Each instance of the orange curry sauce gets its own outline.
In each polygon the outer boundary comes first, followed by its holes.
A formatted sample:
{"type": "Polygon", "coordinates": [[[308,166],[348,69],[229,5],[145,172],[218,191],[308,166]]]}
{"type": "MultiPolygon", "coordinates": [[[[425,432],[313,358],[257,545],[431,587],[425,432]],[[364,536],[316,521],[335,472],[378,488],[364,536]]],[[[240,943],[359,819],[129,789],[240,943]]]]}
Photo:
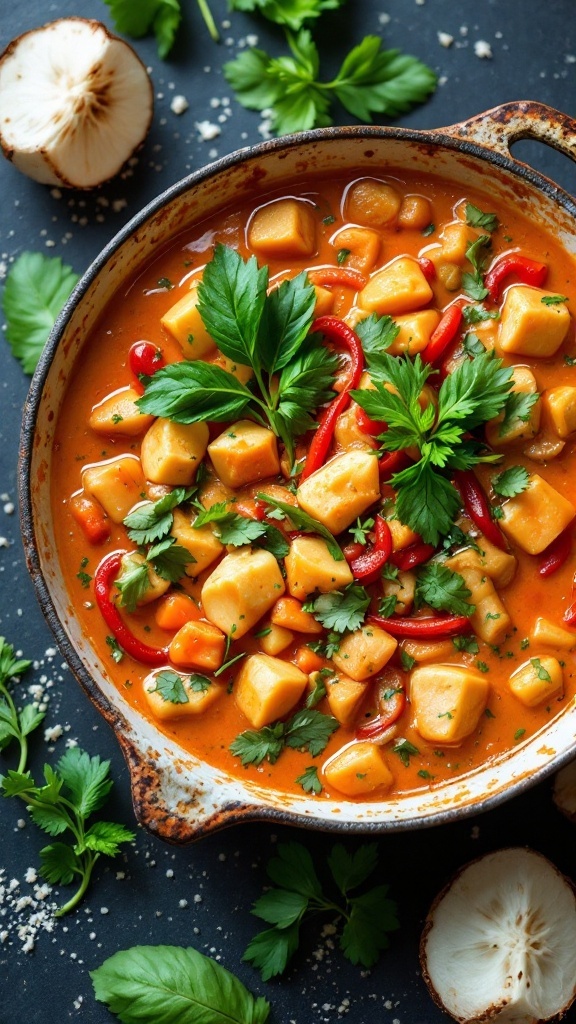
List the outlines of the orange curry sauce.
{"type": "MultiPolygon", "coordinates": [[[[110,302],[85,345],[69,388],[57,427],[52,474],[54,527],[62,566],[76,613],[116,685],[144,717],[155,718],[143,693],[143,682],[152,670],[125,655],[116,663],[106,639],[109,632],[94,601],[92,577],[100,560],[111,551],[134,548],[123,526],[109,522],[110,536],[100,544],[90,544],[70,511],[70,498],[81,490],[83,467],[128,454],[138,456],[141,438],[98,434],[87,425],[92,409],[117,389],[136,384],[127,359],[130,346],[143,339],[159,346],[167,363],[183,359],[183,350],[159,320],[198,278],[219,240],[248,256],[247,229],[254,210],[283,196],[275,192],[249,207],[225,211],[180,237],[110,302]]],[[[392,784],[361,795],[362,799],[385,800],[390,793],[432,786],[462,774],[530,737],[559,713],[575,693],[573,653],[532,638],[538,616],[567,629],[562,616],[572,600],[574,554],[548,579],[538,575],[539,555],[530,555],[513,542],[508,546],[518,561],[513,582],[497,592],[514,624],[504,640],[493,647],[479,639],[477,653],[457,650],[451,640],[441,641],[434,655],[439,662],[472,667],[490,683],[487,704],[471,734],[457,745],[428,741],[418,732],[410,702],[381,753],[393,776],[392,784]],[[510,689],[510,675],[529,658],[557,657],[563,667],[563,687],[549,699],[527,707],[510,689]],[[402,738],[418,751],[403,759],[393,748],[402,738]]],[[[258,258],[259,263],[269,263],[271,281],[322,266],[338,267],[339,231],[351,222],[377,231],[380,249],[376,262],[361,269],[367,278],[399,255],[438,257],[446,225],[464,222],[466,202],[497,215],[499,225],[492,235],[490,260],[510,250],[548,264],[545,291],[567,297],[569,310],[576,309],[576,278],[572,257],[513,210],[498,207],[481,195],[467,195],[436,179],[387,173],[385,181],[401,196],[426,196],[429,212],[402,225],[397,216],[383,226],[347,207],[352,187],[350,180],[306,181],[292,185],[284,194],[305,201],[315,221],[315,252],[302,258],[258,258]]],[[[242,660],[220,677],[224,695],[200,716],[157,721],[159,729],[208,762],[243,777],[245,772],[277,790],[302,793],[295,779],[315,763],[323,789],[318,799],[341,799],[341,794],[327,783],[321,768],[328,758],[355,739],[355,729],[375,713],[372,681],[368,680],[353,726],[340,725],[319,757],[286,748],[275,763],[244,767],[228,748],[237,735],[252,726],[236,705],[233,682],[242,660]]],[[[477,474],[492,501],[490,478],[507,467],[521,465],[540,476],[576,506],[576,457],[571,437],[557,454],[543,462],[526,457],[527,440],[501,446],[502,462],[479,468],[477,474]]],[[[504,355],[504,364],[530,365],[540,393],[564,385],[576,389],[576,350],[572,325],[555,355],[541,358],[504,355]]],[[[432,299],[425,306],[442,311],[462,295],[461,273],[472,269],[465,257],[458,260],[436,259],[432,299]]],[[[148,644],[165,647],[174,636],[157,626],[155,601],[124,617],[135,634],[148,644]]],[[[344,318],[355,305],[355,288],[334,285],[332,314],[344,318]]],[[[496,318],[468,327],[491,349],[501,326],[496,318]]],[[[229,658],[243,650],[258,651],[260,622],[244,639],[231,643],[229,658]]],[[[216,561],[197,580],[184,576],[179,584],[198,601],[203,583],[215,569],[216,561]]],[[[239,492],[239,499],[287,482],[282,476],[258,481],[239,492]]],[[[290,662],[298,649],[319,638],[300,634],[277,656],[290,662]]],[[[454,369],[464,356],[453,344],[447,356],[446,369],[454,369]]],[[[212,477],[206,486],[210,500],[221,500],[221,491],[212,477]]],[[[360,266],[353,252],[340,259],[347,268],[360,266]]],[[[228,426],[221,423],[209,425],[211,441],[228,426]]],[[[389,665],[400,667],[401,642],[389,665]]],[[[343,546],[351,541],[347,530],[337,537],[343,546]]],[[[159,494],[153,489],[141,494],[141,501],[159,494]]],[[[203,668],[176,669],[184,676],[203,668]]],[[[383,485],[383,498],[392,494],[389,485],[383,485]]],[[[483,229],[469,229],[470,241],[483,229]]],[[[288,716],[304,704],[306,692],[288,716]]],[[[418,664],[418,649],[407,645],[418,664]]],[[[444,614],[427,608],[417,614],[444,614]]],[[[325,699],[317,709],[329,713],[325,699]]],[[[375,507],[363,513],[361,519],[374,514],[375,507]]]]}

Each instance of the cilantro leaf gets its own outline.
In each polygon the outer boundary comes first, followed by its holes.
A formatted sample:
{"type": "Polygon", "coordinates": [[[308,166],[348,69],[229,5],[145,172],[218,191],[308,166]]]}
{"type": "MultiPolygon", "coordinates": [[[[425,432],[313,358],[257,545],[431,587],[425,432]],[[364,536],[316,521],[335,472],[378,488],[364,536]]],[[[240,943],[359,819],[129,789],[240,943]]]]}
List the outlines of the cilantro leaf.
{"type": "Polygon", "coordinates": [[[121,605],[131,612],[135,611],[139,600],[143,597],[150,586],[149,571],[148,563],[136,551],[124,557],[120,575],[116,579],[114,585],[119,591],[121,596],[121,605]]]}
{"type": "Polygon", "coordinates": [[[85,834],[84,840],[87,848],[96,852],[113,857],[119,853],[119,845],[124,842],[130,842],[134,837],[133,833],[129,831],[122,825],[116,823],[105,821],[96,821],[85,834]]]}
{"type": "Polygon", "coordinates": [[[318,18],[323,11],[338,9],[346,0],[229,0],[230,10],[257,11],[270,20],[278,24],[286,26],[294,31],[298,31],[305,21],[318,18]]]}
{"type": "Polygon", "coordinates": [[[317,534],[325,539],[330,552],[336,561],[341,561],[345,558],[335,538],[325,526],[296,506],[278,500],[260,491],[256,496],[260,500],[284,513],[291,521],[296,529],[317,534]]]}
{"type": "Polygon", "coordinates": [[[209,420],[220,422],[234,419],[247,409],[255,396],[235,376],[218,366],[197,360],[169,364],[154,373],[143,395],[136,402],[142,412],[171,419],[177,423],[189,424],[209,420]]]}
{"type": "Polygon", "coordinates": [[[354,541],[364,546],[366,546],[368,542],[368,535],[374,526],[375,522],[374,518],[368,517],[363,523],[358,516],[356,521],[356,525],[349,527],[349,531],[354,541]]]}
{"type": "Polygon", "coordinates": [[[318,775],[318,770],[317,766],[308,766],[301,775],[296,778],[296,783],[301,786],[304,792],[319,795],[322,791],[322,785],[318,775]]]}
{"type": "Polygon", "coordinates": [[[549,673],[541,663],[540,658],[531,658],[530,662],[538,679],[548,682],[552,681],[551,677],[549,673]]]}
{"type": "Polygon", "coordinates": [[[33,373],[57,316],[78,280],[78,275],[58,257],[49,258],[40,253],[23,252],[13,264],[7,274],[2,303],[6,321],[6,336],[14,356],[20,360],[26,374],[33,373]]]}
{"type": "Polygon", "coordinates": [[[160,541],[149,549],[147,557],[148,562],[153,566],[155,572],[163,579],[173,582],[177,582],[185,572],[187,565],[194,563],[196,560],[189,550],[183,546],[176,543],[174,538],[170,537],[160,541]]]}
{"type": "Polygon", "coordinates": [[[313,613],[315,617],[326,629],[341,633],[357,630],[361,627],[370,603],[370,596],[363,586],[351,584],[344,590],[321,595],[313,602],[313,613]]]}
{"type": "Polygon", "coordinates": [[[288,927],[300,919],[308,904],[308,898],[299,893],[283,888],[275,888],[267,891],[256,901],[251,912],[255,916],[282,929],[288,927]]]}
{"type": "Polygon", "coordinates": [[[281,531],[273,525],[268,523],[264,523],[264,534],[255,541],[256,546],[263,548],[273,554],[276,559],[280,559],[286,557],[290,550],[290,546],[281,531]]]}
{"type": "Polygon", "coordinates": [[[563,295],[546,295],[541,298],[542,303],[547,306],[551,306],[570,301],[569,300],[568,297],[563,295]]]}
{"type": "Polygon", "coordinates": [[[471,596],[471,591],[466,585],[463,577],[440,563],[433,562],[422,569],[418,572],[415,594],[415,604],[417,608],[426,604],[438,610],[444,610],[456,615],[471,616],[476,608],[466,600],[471,596]]]}
{"type": "Polygon", "coordinates": [[[210,522],[214,524],[216,533],[223,544],[235,546],[242,546],[265,536],[267,532],[267,528],[265,524],[229,510],[228,501],[216,503],[208,509],[199,513],[193,524],[194,529],[199,529],[210,522]]]}
{"type": "Polygon", "coordinates": [[[344,107],[361,121],[371,123],[371,113],[384,114],[390,118],[406,112],[426,98],[436,87],[436,75],[430,68],[412,56],[406,55],[397,50],[383,50],[380,36],[368,35],[346,56],[333,84],[334,92],[344,107]]]}
{"type": "Polygon", "coordinates": [[[494,491],[497,495],[507,498],[513,497],[524,492],[529,484],[530,476],[526,468],[519,465],[509,467],[492,479],[491,483],[494,491]]]}
{"type": "Polygon", "coordinates": [[[318,898],[323,891],[315,869],[311,854],[303,844],[295,841],[285,843],[279,843],[277,847],[277,855],[271,858],[267,866],[267,872],[272,881],[277,885],[295,892],[306,898],[318,898]]]}
{"type": "Polygon", "coordinates": [[[147,501],[128,514],[123,521],[130,539],[139,545],[150,544],[160,539],[168,534],[173,524],[172,510],[186,499],[188,492],[183,488],[176,488],[155,502],[147,501]]]}
{"type": "Polygon", "coordinates": [[[256,969],[260,970],[263,981],[267,981],[284,972],[290,959],[297,949],[299,942],[299,922],[284,928],[267,929],[254,936],[241,959],[245,962],[251,963],[256,969]]]}
{"type": "Polygon", "coordinates": [[[181,10],[179,0],[141,0],[135,5],[132,0],[103,0],[110,9],[114,25],[118,32],[136,38],[140,38],[152,31],[156,38],[159,57],[164,60],[172,48],[181,19],[181,10]]]}
{"type": "Polygon", "coordinates": [[[498,319],[500,315],[499,311],[488,311],[484,306],[478,305],[466,305],[463,310],[463,319],[466,324],[474,324],[486,321],[492,319],[498,319]]]}
{"type": "Polygon", "coordinates": [[[398,335],[400,328],[390,316],[386,315],[381,316],[374,312],[357,322],[354,329],[361,342],[369,366],[373,355],[379,355],[391,345],[398,335]]]}
{"type": "Polygon", "coordinates": [[[174,704],[184,704],[189,703],[189,698],[186,692],[181,676],[175,672],[170,670],[165,670],[158,673],[156,677],[156,685],[153,691],[159,693],[164,701],[174,704]]]}
{"type": "Polygon", "coordinates": [[[377,962],[380,952],[389,947],[390,943],[387,933],[399,929],[395,902],[387,897],[389,886],[380,885],[361,895],[350,899],[350,913],[342,932],[340,946],[347,958],[353,963],[369,968],[377,962]]]}
{"type": "Polygon", "coordinates": [[[274,765],[285,747],[285,728],[283,722],[278,722],[271,726],[266,726],[259,730],[246,730],[237,736],[230,745],[230,752],[241,759],[241,763],[245,766],[252,764],[258,766],[265,760],[274,765]]]}
{"type": "Polygon", "coordinates": [[[328,864],[333,877],[340,891],[344,894],[360,885],[375,871],[378,861],[378,848],[376,843],[364,844],[353,853],[349,853],[342,843],[337,843],[332,849],[328,857],[328,864]]]}
{"type": "Polygon", "coordinates": [[[471,226],[484,229],[491,233],[497,229],[499,223],[497,215],[493,213],[488,213],[484,212],[473,204],[467,201],[465,208],[466,223],[471,226]]]}
{"type": "Polygon", "coordinates": [[[323,752],[333,732],[339,728],[339,723],[333,716],[324,714],[314,709],[303,708],[295,714],[286,726],[285,735],[285,745],[292,748],[307,750],[313,758],[323,752]]]}
{"type": "Polygon", "coordinates": [[[452,639],[452,643],[456,650],[474,654],[479,654],[479,645],[475,636],[457,636],[452,639]]]}
{"type": "Polygon", "coordinates": [[[504,436],[520,421],[524,423],[528,422],[533,408],[538,401],[540,396],[538,392],[531,393],[516,391],[511,391],[506,400],[504,407],[504,415],[499,427],[499,436],[504,436]]]}
{"type": "Polygon", "coordinates": [[[410,763],[410,757],[417,755],[420,753],[419,749],[409,741],[405,739],[399,739],[392,748],[392,751],[397,754],[405,767],[408,767],[410,763]]]}
{"type": "Polygon", "coordinates": [[[72,801],[81,815],[87,817],[103,806],[113,785],[112,781],[109,777],[110,761],[102,761],[98,755],[91,756],[79,748],[75,747],[67,750],[57,763],[57,772],[60,776],[64,784],[66,794],[72,801]]]}

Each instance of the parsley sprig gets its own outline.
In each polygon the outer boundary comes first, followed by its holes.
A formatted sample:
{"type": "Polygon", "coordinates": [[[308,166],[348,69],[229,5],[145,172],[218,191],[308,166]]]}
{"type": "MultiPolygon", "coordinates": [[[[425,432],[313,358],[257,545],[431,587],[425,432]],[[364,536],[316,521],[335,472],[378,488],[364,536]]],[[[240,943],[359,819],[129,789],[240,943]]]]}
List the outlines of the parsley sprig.
{"type": "Polygon", "coordinates": [[[408,356],[393,357],[384,352],[371,358],[370,368],[374,389],[353,391],[352,396],[373,419],[385,421],[390,427],[382,439],[384,450],[397,451],[416,446],[421,454],[419,460],[393,476],[391,482],[397,492],[396,513],[399,519],[420,534],[425,542],[437,545],[440,538],[449,533],[460,504],[459,494],[449,478],[449,470],[468,469],[481,462],[493,462],[500,457],[486,453],[481,443],[467,435],[484,422],[497,416],[504,407],[513,382],[512,369],[503,367],[502,360],[484,351],[471,360],[466,359],[443,381],[438,393],[438,408],[431,403],[422,410],[418,401],[424,384],[433,371],[417,354],[413,362],[408,356]],[[384,384],[393,384],[395,392],[388,391],[384,384]]]}
{"type": "Polygon", "coordinates": [[[231,754],[240,757],[243,766],[253,764],[257,766],[266,760],[271,764],[275,764],[285,747],[307,751],[313,758],[324,751],[332,733],[340,726],[334,717],[310,708],[304,708],[296,712],[286,723],[280,721],[259,730],[247,730],[237,736],[230,746],[231,754]]]}
{"type": "Polygon", "coordinates": [[[301,924],[305,917],[321,912],[335,914],[344,922],[339,937],[339,945],[345,957],[353,963],[369,968],[376,963],[381,952],[389,946],[388,933],[399,928],[395,902],[388,897],[388,886],[381,884],[352,896],[378,868],[378,852],[376,843],[361,846],[353,853],[349,853],[342,844],[336,844],[329,853],[327,860],[332,880],[339,894],[335,899],[324,891],[310,854],[301,843],[292,842],[278,845],[278,854],[267,864],[267,874],[275,886],[263,894],[254,905],[253,914],[273,926],[255,935],[242,958],[259,969],[264,981],[283,973],[299,945],[301,924]]]}
{"type": "Polygon", "coordinates": [[[440,563],[432,562],[418,572],[415,593],[415,607],[418,608],[425,604],[437,610],[447,611],[456,615],[471,616],[475,610],[475,606],[469,602],[471,591],[466,585],[463,577],[440,563]]]}
{"type": "Polygon", "coordinates": [[[9,681],[14,681],[19,677],[24,674],[31,664],[29,660],[16,658],[13,646],[7,643],[4,637],[0,637],[0,751],[5,749],[14,739],[18,742],[20,751],[19,755],[18,772],[23,771],[27,760],[27,736],[40,725],[44,718],[44,713],[37,710],[33,704],[27,704],[19,711],[8,688],[9,681]]]}

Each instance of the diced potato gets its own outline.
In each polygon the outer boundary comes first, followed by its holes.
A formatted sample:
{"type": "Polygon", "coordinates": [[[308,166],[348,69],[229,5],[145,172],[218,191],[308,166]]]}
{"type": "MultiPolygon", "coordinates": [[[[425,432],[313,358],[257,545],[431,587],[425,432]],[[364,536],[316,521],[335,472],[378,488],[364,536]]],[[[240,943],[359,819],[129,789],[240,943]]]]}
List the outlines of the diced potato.
{"type": "Polygon", "coordinates": [[[147,479],[155,483],[165,484],[173,486],[189,486],[193,482],[198,468],[206,452],[209,436],[209,431],[206,423],[181,424],[159,417],[144,436],[141,446],[142,469],[147,479]]]}
{"type": "Polygon", "coordinates": [[[209,476],[202,484],[199,497],[200,501],[204,508],[209,509],[215,504],[232,500],[235,496],[234,490],[224,485],[219,479],[214,476],[209,476]]]}
{"type": "Polygon", "coordinates": [[[216,344],[212,337],[208,334],[198,310],[198,283],[194,282],[189,291],[172,306],[161,318],[161,323],[179,343],[186,358],[193,360],[203,358],[216,350],[216,344]]]}
{"type": "Polygon", "coordinates": [[[359,180],[352,184],[346,193],[345,208],[345,214],[348,220],[373,228],[380,229],[395,222],[398,216],[402,200],[401,196],[393,186],[384,181],[368,177],[359,180]]]}
{"type": "Polygon", "coordinates": [[[312,256],[316,250],[316,234],[313,207],[305,201],[292,198],[286,198],[270,202],[258,209],[251,219],[248,228],[248,247],[257,253],[272,258],[296,258],[312,256]]]}
{"type": "Polygon", "coordinates": [[[85,468],[82,479],[84,491],[99,502],[113,523],[121,523],[136,503],[140,502],[145,492],[145,482],[140,461],[138,458],[127,455],[85,468]]]}
{"type": "Polygon", "coordinates": [[[285,557],[286,582],[289,593],[292,597],[302,600],[315,591],[326,593],[340,589],[353,582],[353,575],[347,562],[343,559],[339,561],[335,560],[328,548],[326,541],[321,538],[313,536],[299,536],[291,542],[289,554],[285,557]]]}
{"type": "Polygon", "coordinates": [[[503,515],[500,521],[500,525],[506,536],[528,553],[533,555],[541,553],[568,525],[573,519],[576,511],[571,502],[537,474],[531,474],[527,488],[520,494],[507,500],[502,507],[503,515]]]}
{"type": "Polygon", "coordinates": [[[337,444],[346,449],[354,447],[374,448],[369,435],[360,428],[356,414],[358,405],[353,401],[348,408],[342,413],[338,417],[335,425],[334,434],[337,444]]]}
{"type": "MultiPolygon", "coordinates": [[[[336,673],[324,679],[327,701],[331,712],[341,725],[348,727],[353,725],[357,717],[359,709],[367,692],[367,684],[354,680],[344,674],[336,673]]],[[[318,673],[312,673],[310,683],[315,685],[318,673]]]]}
{"type": "MultiPolygon", "coordinates": [[[[486,423],[486,438],[489,444],[494,447],[500,447],[507,444],[534,437],[540,428],[542,406],[540,400],[537,400],[531,409],[529,419],[525,421],[519,418],[512,419],[502,432],[502,423],[504,419],[504,412],[486,423]]],[[[510,391],[531,394],[536,394],[538,389],[534,373],[526,366],[518,365],[513,368],[513,385],[510,391]]]]}
{"type": "Polygon", "coordinates": [[[278,563],[271,553],[262,549],[241,548],[227,554],[204,583],[201,593],[201,600],[205,616],[228,635],[238,639],[251,629],[260,618],[269,611],[279,597],[284,593],[285,587],[278,563]]]}
{"type": "Polygon", "coordinates": [[[400,329],[396,338],[387,350],[389,354],[394,355],[406,354],[413,355],[425,349],[429,342],[432,334],[438,325],[440,318],[439,312],[433,308],[414,313],[395,317],[395,322],[400,329]]]}
{"type": "Polygon", "coordinates": [[[565,303],[546,305],[542,299],[553,294],[541,289],[522,285],[512,285],[507,291],[502,309],[500,327],[496,342],[497,353],[517,353],[525,356],[546,357],[555,354],[566,336],[570,323],[570,315],[565,303]]]}
{"type": "Polygon", "coordinates": [[[471,568],[461,565],[458,570],[471,594],[467,600],[476,607],[469,619],[473,630],[484,642],[491,644],[499,644],[512,627],[512,621],[491,580],[485,570],[481,569],[471,568]]]}
{"type": "Polygon", "coordinates": [[[176,702],[166,699],[158,689],[156,675],[150,675],[145,679],[143,688],[145,697],[155,717],[161,720],[191,717],[202,714],[217,701],[221,698],[226,691],[226,687],[213,681],[204,689],[193,690],[189,675],[174,673],[180,677],[186,699],[176,702]]]}
{"type": "Polygon", "coordinates": [[[332,290],[322,286],[316,285],[314,286],[316,297],[314,312],[314,316],[317,317],[330,314],[333,311],[335,296],[332,290]]]}
{"type": "Polygon", "coordinates": [[[361,308],[375,313],[396,315],[417,310],[429,303],[433,296],[432,288],[423,273],[417,261],[411,257],[398,257],[381,270],[374,274],[359,294],[358,303],[361,308]]]}
{"type": "Polygon", "coordinates": [[[300,699],[307,685],[308,679],[307,675],[291,663],[263,654],[253,654],[244,660],[234,686],[234,694],[237,706],[254,728],[258,729],[287,715],[300,699]]]}
{"type": "Polygon", "coordinates": [[[217,351],[216,355],[207,361],[212,364],[220,367],[228,372],[243,384],[247,384],[254,376],[254,371],[252,367],[238,362],[229,358],[222,353],[217,351]]]}
{"type": "Polygon", "coordinates": [[[400,645],[402,650],[419,664],[427,664],[431,662],[438,663],[454,654],[454,646],[451,640],[446,640],[432,641],[410,640],[403,640],[400,645]]]}
{"type": "Polygon", "coordinates": [[[282,597],[275,603],[270,616],[271,622],[284,628],[306,634],[316,635],[323,632],[323,627],[314,617],[311,613],[304,610],[300,601],[293,597],[282,597]]]}
{"type": "Polygon", "coordinates": [[[372,453],[361,449],[352,449],[337,456],[309,476],[299,487],[297,493],[298,502],[302,509],[325,526],[335,535],[340,532],[380,498],[380,487],[377,457],[372,453]]]}
{"type": "Polygon", "coordinates": [[[483,233],[461,221],[457,221],[446,225],[443,230],[440,236],[442,257],[445,261],[462,266],[466,261],[466,251],[471,243],[477,240],[479,236],[483,233]]]}
{"type": "Polygon", "coordinates": [[[477,725],[486,705],[490,688],[487,679],[475,669],[446,664],[420,666],[412,671],[410,682],[410,696],[416,728],[424,740],[444,744],[457,744],[473,732],[477,725]]]}
{"type": "Polygon", "coordinates": [[[565,385],[552,388],[544,392],[543,401],[547,414],[547,418],[555,434],[563,440],[570,438],[576,433],[576,387],[565,385]]]}
{"type": "Polygon", "coordinates": [[[276,655],[287,648],[292,642],[295,636],[290,630],[270,622],[267,626],[268,632],[260,638],[260,645],[265,653],[272,656],[276,655]]]}
{"type": "Polygon", "coordinates": [[[166,594],[159,602],[155,615],[156,624],[161,628],[170,631],[176,631],[187,622],[196,620],[200,618],[200,611],[194,600],[188,594],[178,591],[166,594]]]}
{"type": "Polygon", "coordinates": [[[510,690],[525,706],[532,707],[548,700],[563,690],[563,673],[561,665],[556,658],[544,655],[539,657],[533,657],[517,669],[510,678],[510,690]]]}
{"type": "MultiPolygon", "coordinates": [[[[490,578],[498,589],[505,587],[511,582],[516,572],[517,560],[514,555],[497,547],[482,535],[474,536],[476,547],[467,547],[460,550],[446,560],[445,565],[453,571],[461,573],[462,569],[477,569],[490,578]]],[[[462,530],[467,530],[460,523],[462,530]]]]}
{"type": "Polygon", "coordinates": [[[197,577],[220,556],[225,548],[214,532],[211,523],[197,529],[194,527],[195,515],[191,516],[177,507],[173,512],[173,522],[171,533],[177,543],[186,549],[192,556],[194,560],[186,565],[186,574],[191,577],[197,577]]]}
{"type": "Polygon", "coordinates": [[[387,518],[387,522],[392,536],[393,548],[394,551],[399,551],[417,542],[421,539],[419,535],[408,526],[400,522],[396,517],[387,518]]]}
{"type": "Polygon", "coordinates": [[[399,571],[396,579],[382,579],[382,592],[384,598],[396,596],[396,603],[394,613],[401,616],[409,614],[412,608],[414,600],[416,581],[416,574],[410,571],[399,571]]]}
{"type": "MultiPolygon", "coordinates": [[[[165,594],[171,585],[170,581],[163,578],[157,574],[151,565],[148,565],[147,575],[148,579],[148,585],[136,602],[139,607],[150,603],[165,594]]],[[[122,556],[121,563],[121,574],[128,573],[140,566],[146,564],[146,560],[143,554],[133,551],[122,556]]]]}
{"type": "Polygon", "coordinates": [[[350,254],[346,261],[346,266],[367,273],[373,269],[379,257],[381,242],[381,237],[378,232],[364,227],[348,227],[341,230],[332,240],[332,245],[338,250],[347,249],[350,254]]]}
{"type": "Polygon", "coordinates": [[[208,452],[217,474],[226,486],[236,488],[276,475],[280,472],[280,467],[276,437],[272,431],[249,420],[241,420],[234,423],[208,445],[208,452]]]}
{"type": "Polygon", "coordinates": [[[543,617],[538,617],[532,631],[532,639],[547,645],[566,650],[572,650],[576,645],[576,635],[543,617]]]}
{"type": "Polygon", "coordinates": [[[424,196],[417,194],[410,194],[404,196],[402,200],[398,216],[398,226],[402,228],[423,231],[432,221],[432,208],[429,200],[424,196]]]}
{"type": "Polygon", "coordinates": [[[368,794],[380,788],[389,788],[394,780],[380,747],[368,741],[361,741],[350,744],[324,764],[323,773],[329,786],[348,797],[356,797],[368,794]]]}
{"type": "Polygon", "coordinates": [[[340,643],[338,652],[334,654],[333,660],[339,669],[356,681],[364,681],[379,672],[387,663],[394,653],[398,645],[397,640],[388,634],[385,630],[373,625],[365,625],[360,629],[346,635],[340,643]]]}
{"type": "Polygon", "coordinates": [[[462,280],[462,268],[457,264],[441,260],[437,266],[437,274],[439,282],[449,291],[456,291],[460,289],[462,280]]]}
{"type": "Polygon", "coordinates": [[[148,429],[154,421],[154,417],[141,412],[135,401],[141,396],[134,388],[127,387],[113,393],[93,408],[88,421],[90,427],[98,433],[113,436],[138,436],[148,429]]]}
{"type": "Polygon", "coordinates": [[[201,668],[210,671],[215,671],[220,668],[223,662],[226,640],[224,633],[210,622],[198,621],[189,621],[182,626],[173,638],[169,648],[170,660],[179,667],[201,668]]]}

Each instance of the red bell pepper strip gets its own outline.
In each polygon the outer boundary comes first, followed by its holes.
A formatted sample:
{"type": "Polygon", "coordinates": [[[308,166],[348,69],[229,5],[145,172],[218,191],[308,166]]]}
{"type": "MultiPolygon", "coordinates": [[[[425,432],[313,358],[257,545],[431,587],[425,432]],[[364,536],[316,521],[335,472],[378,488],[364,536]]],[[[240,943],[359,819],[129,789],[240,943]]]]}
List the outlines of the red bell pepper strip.
{"type": "Polygon", "coordinates": [[[422,353],[423,359],[429,363],[434,363],[455,338],[460,328],[463,316],[462,309],[458,304],[452,304],[444,313],[435,329],[432,333],[429,341],[422,353]]]}
{"type": "Polygon", "coordinates": [[[346,561],[350,564],[366,551],[365,546],[357,542],[351,542],[343,547],[342,550],[346,561]]]}
{"type": "Polygon", "coordinates": [[[97,604],[106,624],[125,653],[143,664],[157,666],[165,664],[168,660],[168,648],[154,648],[138,640],[124,622],[120,615],[116,606],[110,599],[110,591],[121,567],[121,561],[124,551],[115,551],[106,556],[99,564],[96,570],[94,578],[94,591],[97,604]]]}
{"type": "Polygon", "coordinates": [[[377,577],[392,553],[392,535],[388,524],[382,516],[376,515],[374,527],[375,539],[372,549],[363,553],[351,562],[350,566],[355,580],[363,580],[371,583],[377,577]]]}
{"type": "Polygon", "coordinates": [[[436,268],[434,263],[428,257],[419,257],[418,263],[426,280],[430,283],[436,278],[436,268]]]}
{"type": "Polygon", "coordinates": [[[572,528],[570,527],[561,532],[558,536],[545,550],[541,556],[539,566],[539,574],[543,577],[548,577],[557,571],[566,561],[571,553],[572,545],[572,528]]]}
{"type": "Polygon", "coordinates": [[[438,616],[417,618],[386,618],[376,615],[369,615],[366,621],[383,629],[394,637],[426,640],[447,638],[469,632],[471,628],[469,618],[465,616],[450,616],[442,617],[438,616]]]}
{"type": "Polygon", "coordinates": [[[390,559],[397,568],[401,571],[407,571],[416,567],[422,564],[432,557],[436,550],[434,546],[420,541],[412,544],[402,550],[394,552],[390,559]]]}
{"type": "Polygon", "coordinates": [[[358,426],[360,430],[364,433],[374,436],[384,433],[388,430],[388,425],[383,421],[378,421],[371,419],[365,411],[365,410],[358,406],[355,413],[358,426]]]}
{"type": "Polygon", "coordinates": [[[523,256],[517,253],[510,253],[502,256],[494,262],[484,278],[484,286],[488,291],[490,298],[494,303],[499,301],[503,283],[508,277],[513,276],[519,279],[521,283],[538,287],[542,286],[546,278],[548,269],[547,265],[523,256]]]}
{"type": "Polygon", "coordinates": [[[351,287],[361,291],[366,286],[366,277],[359,272],[351,268],[345,268],[327,267],[314,270],[309,272],[308,276],[311,283],[320,287],[327,287],[336,286],[351,287]]]}
{"type": "Polygon", "coordinates": [[[152,377],[156,371],[166,365],[161,350],[150,342],[140,341],[133,344],[129,351],[129,363],[133,374],[140,381],[141,376],[152,377]]]}
{"type": "Polygon", "coordinates": [[[406,694],[404,689],[399,688],[394,690],[393,694],[386,702],[386,713],[378,715],[369,722],[357,729],[355,735],[357,740],[369,740],[377,742],[391,726],[395,722],[400,718],[406,706],[406,694]]]}
{"type": "Polygon", "coordinates": [[[470,470],[458,470],[454,475],[454,482],[461,496],[466,514],[470,517],[487,539],[502,550],[506,550],[506,542],[500,529],[491,517],[488,499],[474,473],[470,470]]]}
{"type": "Polygon", "coordinates": [[[311,332],[321,332],[332,342],[348,349],[351,359],[348,379],[342,390],[323,413],[308,452],[307,458],[301,476],[302,481],[323,465],[333,438],[335,424],[338,417],[347,407],[350,401],[350,390],[357,387],[364,368],[364,355],[360,339],[350,327],[337,317],[326,315],[316,319],[311,326],[311,332]]]}
{"type": "Polygon", "coordinates": [[[388,481],[394,473],[398,472],[402,469],[411,461],[404,451],[395,451],[386,454],[380,459],[378,467],[379,471],[379,475],[382,482],[388,481]]]}

